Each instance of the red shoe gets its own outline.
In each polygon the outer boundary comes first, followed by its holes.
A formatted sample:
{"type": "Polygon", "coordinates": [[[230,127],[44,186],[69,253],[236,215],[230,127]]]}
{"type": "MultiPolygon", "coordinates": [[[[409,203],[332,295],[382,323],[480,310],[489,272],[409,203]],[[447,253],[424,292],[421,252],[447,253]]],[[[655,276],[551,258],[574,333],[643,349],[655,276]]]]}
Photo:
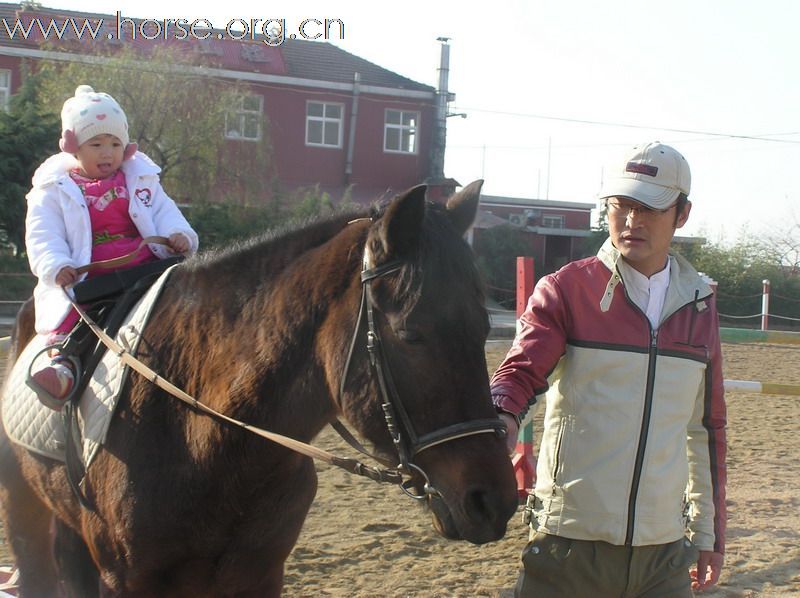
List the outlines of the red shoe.
{"type": "Polygon", "coordinates": [[[59,412],[62,408],[74,385],[75,379],[72,369],[64,362],[54,360],[51,364],[32,375],[33,380],[48,396],[43,396],[42,392],[37,393],[38,399],[46,406],[59,412]]]}

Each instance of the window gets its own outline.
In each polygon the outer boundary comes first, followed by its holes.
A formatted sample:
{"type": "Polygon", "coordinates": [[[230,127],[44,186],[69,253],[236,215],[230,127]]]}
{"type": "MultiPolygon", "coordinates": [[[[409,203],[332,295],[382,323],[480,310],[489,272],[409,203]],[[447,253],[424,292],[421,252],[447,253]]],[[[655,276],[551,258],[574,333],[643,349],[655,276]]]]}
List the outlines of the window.
{"type": "Polygon", "coordinates": [[[256,141],[261,140],[261,127],[263,115],[263,96],[249,95],[241,98],[237,106],[226,113],[225,126],[225,137],[229,139],[256,141]]]}
{"type": "Polygon", "coordinates": [[[564,215],[546,215],[542,217],[542,227],[547,228],[551,228],[560,229],[564,228],[564,215]]]}
{"type": "Polygon", "coordinates": [[[415,112],[410,112],[388,109],[385,114],[385,123],[384,152],[417,153],[417,132],[419,120],[419,113],[415,112]]]}
{"type": "Polygon", "coordinates": [[[306,145],[334,147],[342,147],[343,117],[344,105],[335,103],[307,102],[306,132],[306,145]]]}
{"type": "Polygon", "coordinates": [[[11,71],[6,69],[0,69],[0,109],[5,110],[8,108],[8,103],[11,93],[11,71]]]}

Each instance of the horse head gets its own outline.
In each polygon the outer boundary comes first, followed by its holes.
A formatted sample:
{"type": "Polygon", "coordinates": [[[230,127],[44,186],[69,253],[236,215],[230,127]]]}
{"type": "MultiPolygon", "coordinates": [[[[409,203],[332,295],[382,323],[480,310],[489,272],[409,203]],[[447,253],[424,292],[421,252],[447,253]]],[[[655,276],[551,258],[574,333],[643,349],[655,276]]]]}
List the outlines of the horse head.
{"type": "Polygon", "coordinates": [[[472,253],[463,236],[475,218],[482,181],[476,181],[449,199],[446,206],[426,202],[424,185],[396,197],[385,209],[374,214],[366,235],[362,260],[362,308],[356,320],[354,364],[360,352],[360,367],[352,366],[352,376],[342,382],[341,411],[381,453],[395,462],[410,476],[409,486],[431,506],[435,528],[445,537],[480,543],[500,539],[517,505],[516,484],[504,437],[505,431],[491,404],[485,353],[489,325],[482,286],[472,253]]]}

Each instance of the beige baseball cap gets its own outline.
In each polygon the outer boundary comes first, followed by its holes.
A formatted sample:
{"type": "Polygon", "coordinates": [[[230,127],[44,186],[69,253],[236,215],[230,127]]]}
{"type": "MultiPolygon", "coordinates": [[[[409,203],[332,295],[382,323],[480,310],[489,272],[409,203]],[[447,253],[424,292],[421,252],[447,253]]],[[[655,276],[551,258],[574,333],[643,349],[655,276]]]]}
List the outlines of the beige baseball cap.
{"type": "Polygon", "coordinates": [[[656,141],[634,146],[620,167],[616,167],[604,182],[599,195],[600,200],[610,197],[624,197],[632,199],[654,209],[666,209],[676,201],[680,193],[689,195],[691,183],[691,175],[688,163],[684,157],[672,147],[656,141]]]}

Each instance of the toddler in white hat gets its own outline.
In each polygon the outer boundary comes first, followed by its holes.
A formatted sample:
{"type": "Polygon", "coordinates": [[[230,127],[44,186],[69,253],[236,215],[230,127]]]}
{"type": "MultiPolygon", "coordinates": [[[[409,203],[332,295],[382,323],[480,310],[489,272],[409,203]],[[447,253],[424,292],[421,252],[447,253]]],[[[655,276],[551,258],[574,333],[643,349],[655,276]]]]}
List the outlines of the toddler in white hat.
{"type": "MultiPolygon", "coordinates": [[[[197,251],[198,237],[173,200],[164,192],[159,179],[160,168],[130,141],[127,116],[110,94],[96,92],[89,85],[80,85],[62,108],[61,152],[47,159],[34,173],[32,190],[27,194],[26,248],[32,270],[39,280],[34,291],[37,333],[48,335],[47,343],[57,348],[80,319],[62,290],[88,275],[79,275],[77,269],[85,264],[136,254],[124,268],[180,254],[189,255],[197,251]],[[142,243],[142,239],[154,236],[168,237],[168,246],[142,243]]],[[[50,365],[33,374],[34,387],[41,401],[49,407],[59,410],[75,386],[75,371],[69,360],[56,355],[50,365]]]]}

